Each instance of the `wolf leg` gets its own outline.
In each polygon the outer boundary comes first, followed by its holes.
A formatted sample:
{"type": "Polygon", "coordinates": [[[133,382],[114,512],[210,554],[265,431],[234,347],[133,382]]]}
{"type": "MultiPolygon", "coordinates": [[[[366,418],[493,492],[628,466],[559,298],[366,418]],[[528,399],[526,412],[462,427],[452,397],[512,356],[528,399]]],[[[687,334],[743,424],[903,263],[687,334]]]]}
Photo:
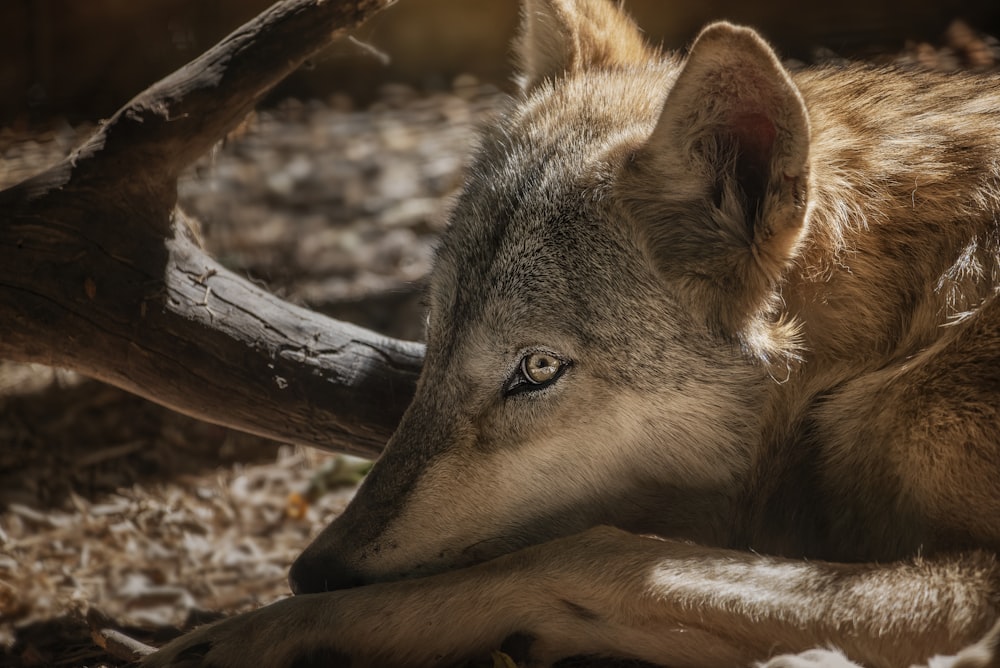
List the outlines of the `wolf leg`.
{"type": "Polygon", "coordinates": [[[675,666],[736,666],[817,647],[835,647],[852,660],[871,666],[903,666],[926,663],[933,654],[953,654],[977,640],[998,618],[1000,567],[991,555],[976,553],[941,561],[924,560],[888,565],[845,565],[770,558],[638,536],[606,527],[517,552],[474,567],[426,578],[295,597],[197,630],[173,642],[149,660],[147,666],[292,666],[320,656],[326,665],[338,665],[334,657],[347,657],[351,666],[447,666],[489,652],[514,633],[533,637],[531,662],[541,665],[566,656],[589,654],[633,658],[675,666]]]}

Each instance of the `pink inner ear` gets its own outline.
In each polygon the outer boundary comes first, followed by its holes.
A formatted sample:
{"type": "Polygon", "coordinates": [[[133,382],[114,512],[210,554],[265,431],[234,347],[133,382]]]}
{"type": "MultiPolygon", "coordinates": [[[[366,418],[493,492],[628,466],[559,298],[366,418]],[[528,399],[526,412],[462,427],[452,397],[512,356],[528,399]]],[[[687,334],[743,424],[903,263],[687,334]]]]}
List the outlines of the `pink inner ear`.
{"type": "Polygon", "coordinates": [[[763,173],[770,164],[776,137],[776,129],[774,123],[762,113],[752,112],[744,112],[734,115],[731,119],[730,129],[740,148],[740,161],[763,173]]]}

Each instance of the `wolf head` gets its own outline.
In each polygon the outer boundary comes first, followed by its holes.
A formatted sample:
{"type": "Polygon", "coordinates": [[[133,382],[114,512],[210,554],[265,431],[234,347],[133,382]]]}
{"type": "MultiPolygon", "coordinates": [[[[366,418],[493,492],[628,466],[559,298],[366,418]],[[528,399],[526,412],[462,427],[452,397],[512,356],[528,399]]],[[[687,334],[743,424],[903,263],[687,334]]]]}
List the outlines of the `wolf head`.
{"type": "Polygon", "coordinates": [[[426,360],[413,403],[353,502],[294,563],[290,578],[295,592],[320,591],[453,569],[599,524],[718,543],[739,503],[740,482],[752,465],[768,368],[791,354],[788,330],[775,314],[775,295],[807,224],[809,127],[801,96],[769,47],[753,31],[719,23],[705,28],[684,58],[663,57],[646,47],[630,20],[607,0],[533,0],[526,3],[518,47],[522,92],[493,128],[486,130],[440,249],[431,281],[426,360]]]}

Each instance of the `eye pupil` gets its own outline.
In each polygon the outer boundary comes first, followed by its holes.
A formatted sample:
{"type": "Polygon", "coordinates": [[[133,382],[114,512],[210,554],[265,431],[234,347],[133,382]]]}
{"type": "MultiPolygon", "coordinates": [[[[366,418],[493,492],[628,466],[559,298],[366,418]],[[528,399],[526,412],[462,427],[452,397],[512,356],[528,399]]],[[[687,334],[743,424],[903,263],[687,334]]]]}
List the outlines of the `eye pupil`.
{"type": "Polygon", "coordinates": [[[522,364],[524,374],[528,381],[535,384],[542,384],[552,380],[557,376],[563,363],[558,359],[551,355],[543,353],[533,353],[525,358],[522,364]]]}
{"type": "Polygon", "coordinates": [[[541,390],[556,382],[573,363],[568,360],[564,359],[552,353],[537,351],[524,353],[518,366],[504,385],[504,396],[509,396],[541,390]]]}

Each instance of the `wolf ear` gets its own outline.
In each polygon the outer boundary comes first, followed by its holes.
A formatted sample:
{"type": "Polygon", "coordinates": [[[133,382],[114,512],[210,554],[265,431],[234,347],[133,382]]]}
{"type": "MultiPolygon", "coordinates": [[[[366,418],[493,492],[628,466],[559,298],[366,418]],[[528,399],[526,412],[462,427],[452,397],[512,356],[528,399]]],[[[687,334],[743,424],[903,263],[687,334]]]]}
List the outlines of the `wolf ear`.
{"type": "Polygon", "coordinates": [[[645,62],[649,59],[650,53],[639,31],[628,16],[608,0],[523,0],[520,33],[513,47],[520,72],[519,83],[524,91],[530,90],[543,80],[554,78],[564,74],[600,67],[612,67],[645,62]]]}
{"type": "Polygon", "coordinates": [[[805,229],[809,178],[809,125],[805,106],[798,90],[770,47],[752,30],[718,22],[705,28],[695,41],[666,100],[653,133],[624,179],[627,196],[640,206],[635,208],[657,264],[669,276],[689,281],[699,302],[709,308],[716,323],[732,333],[765,307],[793,256],[805,229]]]}

